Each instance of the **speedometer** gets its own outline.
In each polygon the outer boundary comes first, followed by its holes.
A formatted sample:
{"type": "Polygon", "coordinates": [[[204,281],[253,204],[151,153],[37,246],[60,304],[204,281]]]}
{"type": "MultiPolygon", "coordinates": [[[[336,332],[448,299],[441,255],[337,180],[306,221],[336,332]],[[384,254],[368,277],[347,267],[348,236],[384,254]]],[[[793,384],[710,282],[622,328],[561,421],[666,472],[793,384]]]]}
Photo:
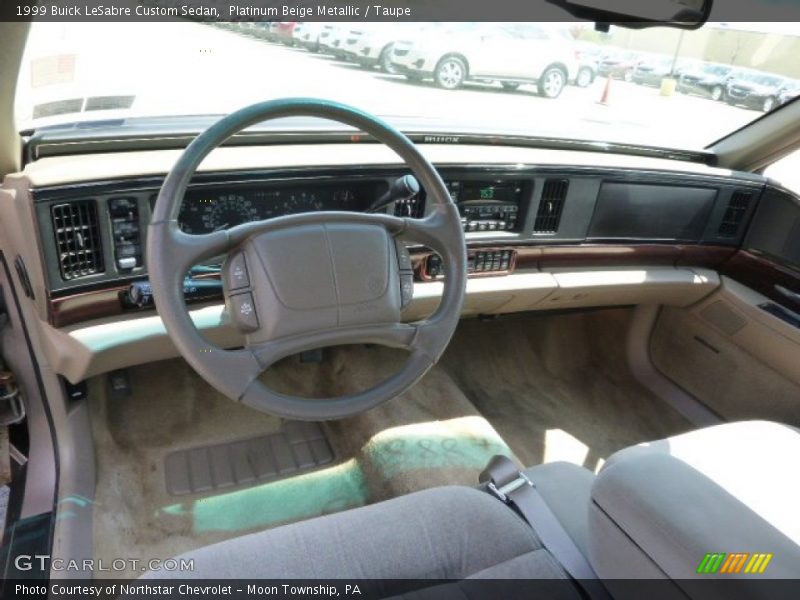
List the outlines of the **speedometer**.
{"type": "Polygon", "coordinates": [[[362,211],[385,192],[387,183],[382,181],[316,183],[308,181],[276,184],[271,182],[262,184],[251,182],[244,184],[232,184],[224,189],[210,186],[195,187],[187,191],[178,219],[181,229],[188,234],[206,234],[214,231],[227,229],[246,222],[269,219],[287,215],[316,211],[362,211]]]}
{"type": "Polygon", "coordinates": [[[231,194],[220,196],[205,205],[201,218],[204,230],[210,232],[227,229],[245,222],[254,221],[259,219],[258,211],[251,201],[240,195],[231,194]]]}
{"type": "Polygon", "coordinates": [[[305,212],[319,211],[325,209],[325,203],[320,200],[315,192],[302,190],[290,191],[284,195],[283,209],[285,214],[293,214],[305,212]]]}

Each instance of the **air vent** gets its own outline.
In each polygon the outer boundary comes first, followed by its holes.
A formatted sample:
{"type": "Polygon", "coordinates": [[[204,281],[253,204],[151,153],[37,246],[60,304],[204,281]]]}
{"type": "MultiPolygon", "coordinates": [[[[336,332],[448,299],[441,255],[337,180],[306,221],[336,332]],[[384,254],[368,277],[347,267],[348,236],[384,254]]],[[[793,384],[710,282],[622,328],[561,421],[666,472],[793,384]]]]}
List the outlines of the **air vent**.
{"type": "Polygon", "coordinates": [[[103,260],[98,222],[96,202],[92,200],[74,202],[58,204],[51,207],[51,213],[60,269],[62,276],[66,281],[90,275],[104,271],[103,260]]]}
{"type": "Polygon", "coordinates": [[[423,190],[415,196],[407,200],[396,201],[394,208],[394,215],[401,217],[421,218],[424,216],[425,208],[425,194],[423,190]]]}
{"type": "Polygon", "coordinates": [[[718,229],[718,234],[722,237],[734,238],[738,233],[741,225],[749,207],[753,194],[751,191],[737,190],[732,195],[729,201],[728,206],[718,229]]]}
{"type": "Polygon", "coordinates": [[[547,179],[544,184],[540,201],[534,225],[534,233],[557,233],[563,208],[569,185],[569,181],[565,179],[547,179]]]}

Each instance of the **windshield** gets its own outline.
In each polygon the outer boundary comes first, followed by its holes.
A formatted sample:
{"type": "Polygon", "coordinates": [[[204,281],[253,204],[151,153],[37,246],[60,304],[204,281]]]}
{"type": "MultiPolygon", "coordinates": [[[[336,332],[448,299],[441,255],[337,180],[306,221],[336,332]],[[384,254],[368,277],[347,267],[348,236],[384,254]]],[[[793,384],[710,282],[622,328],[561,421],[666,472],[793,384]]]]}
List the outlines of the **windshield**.
{"type": "Polygon", "coordinates": [[[740,75],[738,78],[743,81],[763,85],[768,85],[775,86],[780,85],[781,81],[779,78],[772,77],[758,73],[747,72],[740,75]]]}
{"type": "Polygon", "coordinates": [[[401,123],[408,129],[466,133],[472,130],[686,149],[700,148],[795,98],[780,92],[800,80],[800,38],[787,23],[710,23],[695,31],[660,28],[637,30],[612,27],[608,33],[597,32],[590,23],[205,23],[187,21],[159,23],[33,23],[18,85],[16,112],[19,130],[100,121],[111,127],[133,117],[179,118],[194,115],[222,115],[253,102],[288,96],[310,96],[341,101],[401,123]],[[733,85],[744,82],[756,83],[758,89],[733,85]]]}

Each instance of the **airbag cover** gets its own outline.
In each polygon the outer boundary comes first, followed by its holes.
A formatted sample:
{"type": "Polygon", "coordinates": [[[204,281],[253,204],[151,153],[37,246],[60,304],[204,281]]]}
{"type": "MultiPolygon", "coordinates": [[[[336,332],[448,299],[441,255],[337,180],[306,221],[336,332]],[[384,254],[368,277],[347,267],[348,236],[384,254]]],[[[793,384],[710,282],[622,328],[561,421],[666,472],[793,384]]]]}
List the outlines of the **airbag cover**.
{"type": "Polygon", "coordinates": [[[327,224],[296,227],[269,232],[254,237],[243,248],[246,253],[261,329],[250,337],[254,342],[338,327],[397,322],[400,317],[399,275],[392,236],[381,226],[358,224],[327,224]]]}

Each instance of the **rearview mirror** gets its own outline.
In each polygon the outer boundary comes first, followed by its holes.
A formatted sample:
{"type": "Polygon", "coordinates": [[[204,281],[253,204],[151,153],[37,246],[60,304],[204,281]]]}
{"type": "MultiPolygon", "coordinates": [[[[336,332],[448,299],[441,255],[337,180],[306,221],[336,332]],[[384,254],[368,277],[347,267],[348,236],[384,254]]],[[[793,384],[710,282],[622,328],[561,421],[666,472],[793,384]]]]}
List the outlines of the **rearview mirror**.
{"type": "Polygon", "coordinates": [[[545,0],[562,8],[577,18],[596,22],[600,26],[613,24],[618,26],[637,29],[658,26],[664,26],[688,29],[697,29],[707,21],[713,0],[545,0]]]}

